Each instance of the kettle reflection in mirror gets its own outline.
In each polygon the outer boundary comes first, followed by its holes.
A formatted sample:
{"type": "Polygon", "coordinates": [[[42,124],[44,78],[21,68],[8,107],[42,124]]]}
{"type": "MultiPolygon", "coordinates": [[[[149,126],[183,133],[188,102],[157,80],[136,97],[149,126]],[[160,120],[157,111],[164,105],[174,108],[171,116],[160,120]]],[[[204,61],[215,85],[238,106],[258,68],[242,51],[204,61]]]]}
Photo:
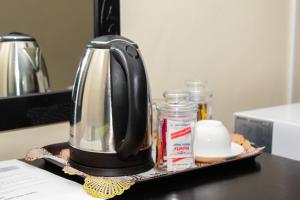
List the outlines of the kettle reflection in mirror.
{"type": "Polygon", "coordinates": [[[35,39],[29,35],[21,33],[13,32],[0,37],[0,97],[7,96],[18,96],[31,93],[43,93],[48,91],[49,87],[49,80],[47,71],[45,63],[42,55],[41,50],[35,39]]]}
{"type": "Polygon", "coordinates": [[[138,46],[132,41],[123,37],[114,35],[109,35],[96,38],[90,41],[87,45],[78,69],[74,85],[72,96],[72,113],[69,146],[70,144],[70,165],[82,171],[92,175],[105,176],[120,176],[140,173],[151,169],[154,165],[151,153],[151,113],[150,92],[145,69],[138,46]]]}

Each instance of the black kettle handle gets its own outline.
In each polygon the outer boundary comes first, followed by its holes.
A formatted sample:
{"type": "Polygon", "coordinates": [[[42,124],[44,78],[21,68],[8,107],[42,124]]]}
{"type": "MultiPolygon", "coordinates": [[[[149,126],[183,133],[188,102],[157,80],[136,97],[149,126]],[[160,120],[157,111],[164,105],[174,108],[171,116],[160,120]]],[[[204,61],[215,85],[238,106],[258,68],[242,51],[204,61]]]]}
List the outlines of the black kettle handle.
{"type": "Polygon", "coordinates": [[[117,153],[120,159],[125,160],[138,153],[144,141],[146,134],[148,97],[147,96],[147,79],[145,70],[142,59],[136,47],[130,44],[121,42],[118,42],[110,48],[112,54],[120,64],[124,71],[126,76],[128,92],[128,107],[127,128],[124,139],[120,143],[117,147],[117,153]]]}

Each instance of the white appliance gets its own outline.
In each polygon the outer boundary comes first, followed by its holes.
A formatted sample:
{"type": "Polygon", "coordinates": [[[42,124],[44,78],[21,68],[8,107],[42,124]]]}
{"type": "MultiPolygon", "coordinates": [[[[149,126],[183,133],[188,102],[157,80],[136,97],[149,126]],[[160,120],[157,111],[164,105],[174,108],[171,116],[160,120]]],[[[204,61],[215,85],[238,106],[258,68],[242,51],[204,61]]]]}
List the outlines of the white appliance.
{"type": "Polygon", "coordinates": [[[292,104],[273,107],[254,110],[239,112],[234,113],[235,119],[235,132],[241,133],[246,136],[249,140],[254,142],[259,146],[266,146],[266,151],[271,153],[277,155],[300,161],[300,103],[292,104]]]}

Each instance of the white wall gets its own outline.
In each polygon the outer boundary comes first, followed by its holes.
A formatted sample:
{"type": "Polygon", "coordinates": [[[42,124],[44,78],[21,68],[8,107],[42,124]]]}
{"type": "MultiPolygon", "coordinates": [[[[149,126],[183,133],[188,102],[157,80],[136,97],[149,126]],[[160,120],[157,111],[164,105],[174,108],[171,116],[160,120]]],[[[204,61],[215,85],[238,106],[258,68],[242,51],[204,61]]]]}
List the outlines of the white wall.
{"type": "Polygon", "coordinates": [[[231,129],[233,126],[233,112],[255,108],[282,104],[286,103],[287,93],[287,70],[289,59],[290,0],[228,0],[224,1],[216,0],[132,0],[121,1],[121,28],[122,34],[137,42],[141,49],[148,71],[152,88],[153,97],[160,97],[164,90],[172,88],[183,88],[185,79],[207,79],[210,87],[215,90],[214,103],[214,117],[221,120],[231,129]]]}

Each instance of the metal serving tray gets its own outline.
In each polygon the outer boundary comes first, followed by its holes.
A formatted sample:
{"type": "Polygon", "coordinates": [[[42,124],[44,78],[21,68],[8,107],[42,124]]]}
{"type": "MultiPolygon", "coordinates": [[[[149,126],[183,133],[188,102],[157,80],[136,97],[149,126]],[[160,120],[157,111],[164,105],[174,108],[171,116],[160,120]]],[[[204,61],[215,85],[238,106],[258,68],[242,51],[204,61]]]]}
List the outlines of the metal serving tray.
{"type": "MultiPolygon", "coordinates": [[[[197,166],[181,171],[174,172],[170,172],[158,170],[154,168],[149,171],[139,174],[128,176],[134,178],[136,184],[141,183],[157,180],[164,179],[176,176],[178,176],[190,173],[195,173],[202,172],[209,169],[217,168],[223,166],[234,166],[243,163],[249,164],[253,163],[256,157],[262,154],[264,148],[262,147],[260,148],[255,146],[255,151],[249,153],[245,153],[238,157],[214,163],[206,164],[208,163],[198,164],[197,166]]],[[[54,144],[43,147],[45,149],[50,153],[55,156],[60,155],[61,151],[69,148],[67,143],[57,143],[59,144],[54,144]]],[[[50,157],[43,157],[47,164],[62,170],[66,164],[58,160],[60,159],[54,159],[50,157]]],[[[74,174],[83,182],[86,176],[78,174],[78,175],[74,174]]]]}

